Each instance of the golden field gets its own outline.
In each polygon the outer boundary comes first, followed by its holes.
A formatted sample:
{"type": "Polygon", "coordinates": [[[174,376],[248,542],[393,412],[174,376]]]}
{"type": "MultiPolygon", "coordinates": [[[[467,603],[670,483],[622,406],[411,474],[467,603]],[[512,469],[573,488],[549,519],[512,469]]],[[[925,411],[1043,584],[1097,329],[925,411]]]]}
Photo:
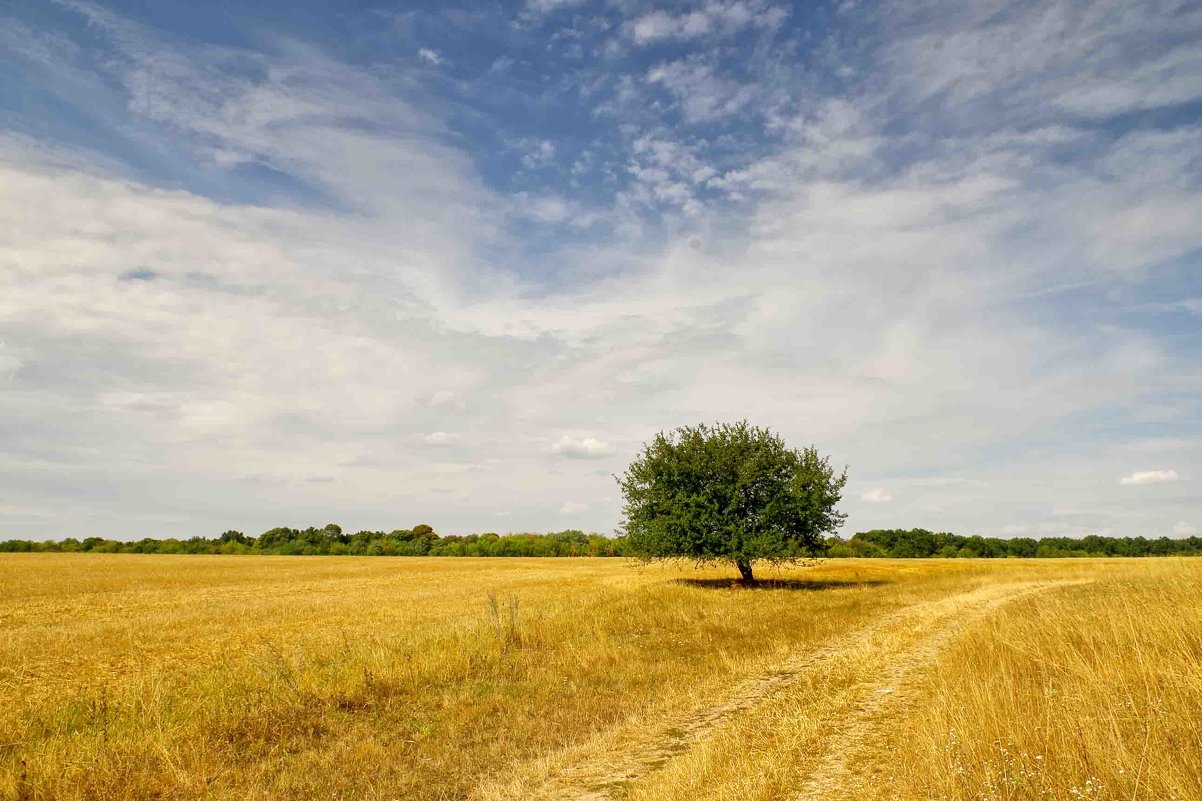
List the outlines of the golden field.
{"type": "Polygon", "coordinates": [[[0,554],[0,798],[29,799],[681,799],[1202,799],[1202,560],[833,560],[770,574],[778,582],[761,589],[731,588],[730,572],[633,564],[619,559],[468,559],[0,554]]]}

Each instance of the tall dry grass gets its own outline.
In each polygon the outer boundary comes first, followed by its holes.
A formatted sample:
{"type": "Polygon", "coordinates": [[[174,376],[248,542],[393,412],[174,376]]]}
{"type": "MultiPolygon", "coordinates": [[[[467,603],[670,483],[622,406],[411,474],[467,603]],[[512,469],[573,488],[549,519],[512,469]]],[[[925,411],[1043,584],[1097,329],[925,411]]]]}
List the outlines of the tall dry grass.
{"type": "MultiPolygon", "coordinates": [[[[850,623],[938,589],[894,575],[890,585],[864,584],[887,569],[823,570],[810,577],[823,590],[735,593],[673,583],[677,572],[602,560],[481,560],[61,555],[10,555],[0,558],[0,791],[21,798],[460,798],[483,778],[521,760],[577,740],[633,713],[713,690],[724,680],[829,636],[850,623]]],[[[684,571],[686,577],[722,575],[684,571]]]]}
{"type": "Polygon", "coordinates": [[[1202,563],[1197,560],[1061,561],[1043,575],[1028,572],[1026,563],[996,565],[998,592],[1016,580],[1035,580],[1035,591],[1023,591],[992,606],[966,604],[958,615],[931,603],[913,609],[902,625],[873,627],[756,710],[733,719],[670,764],[630,785],[625,796],[638,801],[664,801],[702,798],[873,801],[1076,801],[1083,799],[1194,801],[1202,798],[1202,563]]]}
{"type": "Polygon", "coordinates": [[[1202,571],[1195,560],[1159,560],[1138,563],[1111,580],[1065,588],[1025,599],[976,625],[953,645],[924,676],[919,695],[922,704],[909,715],[904,733],[899,729],[876,766],[890,788],[875,796],[1002,801],[1017,799],[1133,799],[1189,801],[1202,798],[1202,571]]]}
{"type": "MultiPolygon", "coordinates": [[[[618,560],[410,559],[19,554],[0,556],[0,797],[25,799],[258,798],[452,799],[536,785],[557,756],[624,739],[622,732],[674,719],[681,709],[716,703],[742,678],[769,672],[786,659],[831,644],[897,610],[1000,584],[1087,575],[1102,579],[1117,610],[1131,592],[1151,605],[1149,586],[1173,586],[1191,571],[1155,582],[1130,563],[836,561],[784,573],[797,589],[740,591],[715,580],[729,573],[638,567],[618,560]]],[[[749,712],[629,791],[653,799],[698,786],[689,776],[710,777],[699,792],[722,798],[722,787],[790,789],[831,732],[823,720],[854,695],[855,675],[871,674],[873,649],[843,657],[850,679],[835,670],[807,678],[807,691],[749,712]],[[687,770],[716,743],[725,744],[705,769],[687,770]],[[728,783],[731,777],[758,770],[773,782],[728,783]],[[771,721],[770,738],[754,724],[771,721]]],[[[948,779],[933,768],[907,778],[906,792],[940,794],[948,779]]],[[[896,741],[897,758],[920,764],[946,743],[916,737],[913,753],[896,741]]],[[[876,635],[884,654],[892,636],[921,641],[923,623],[876,635]]],[[[1111,651],[1113,661],[1152,660],[1152,640],[1141,640],[1141,652],[1111,651]]],[[[932,698],[954,699],[955,685],[931,686],[932,698]]],[[[1050,596],[1047,603],[1075,598],[1073,590],[1050,596]]],[[[1187,664],[1173,668],[1196,682],[1187,664]]],[[[1110,773],[1094,777],[1115,787],[1110,773]]],[[[1181,775],[1199,775],[1192,762],[1181,775]]]]}

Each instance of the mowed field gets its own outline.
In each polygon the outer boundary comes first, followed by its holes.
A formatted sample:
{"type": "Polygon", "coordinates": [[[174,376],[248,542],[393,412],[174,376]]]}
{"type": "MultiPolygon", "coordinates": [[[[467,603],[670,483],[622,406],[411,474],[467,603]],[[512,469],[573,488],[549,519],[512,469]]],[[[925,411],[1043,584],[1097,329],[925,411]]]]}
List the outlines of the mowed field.
{"type": "Polygon", "coordinates": [[[1202,799],[1202,560],[837,560],[781,572],[763,589],[734,589],[728,572],[637,565],[618,559],[430,559],[0,554],[0,797],[20,799],[618,799],[1202,799]]]}

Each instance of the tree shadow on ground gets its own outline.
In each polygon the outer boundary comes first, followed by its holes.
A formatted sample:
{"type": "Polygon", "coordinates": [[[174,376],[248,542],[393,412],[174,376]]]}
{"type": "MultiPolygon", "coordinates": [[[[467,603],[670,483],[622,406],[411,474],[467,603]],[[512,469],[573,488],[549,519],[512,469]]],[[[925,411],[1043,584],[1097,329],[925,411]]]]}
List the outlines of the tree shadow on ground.
{"type": "Polygon", "coordinates": [[[891,582],[884,580],[847,581],[833,580],[810,580],[783,578],[774,578],[760,579],[750,582],[734,578],[682,578],[670,580],[674,584],[705,589],[787,590],[792,591],[819,591],[836,589],[880,586],[891,582]]]}

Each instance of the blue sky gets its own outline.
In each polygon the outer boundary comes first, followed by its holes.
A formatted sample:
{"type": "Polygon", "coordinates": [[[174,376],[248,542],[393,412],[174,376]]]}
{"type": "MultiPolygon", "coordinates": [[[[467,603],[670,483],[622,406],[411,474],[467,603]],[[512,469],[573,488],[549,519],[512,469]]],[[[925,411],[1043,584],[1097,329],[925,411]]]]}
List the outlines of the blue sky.
{"type": "Polygon", "coordinates": [[[656,431],[687,423],[747,418],[849,465],[848,530],[909,525],[992,535],[1190,535],[1202,528],[1202,192],[1202,10],[1194,4],[947,2],[788,4],[749,0],[660,3],[553,0],[480,4],[75,2],[8,3],[0,19],[0,536],[177,535],[325,523],[387,529],[427,521],[444,533],[577,527],[610,532],[621,520],[614,475],[656,431]]]}

